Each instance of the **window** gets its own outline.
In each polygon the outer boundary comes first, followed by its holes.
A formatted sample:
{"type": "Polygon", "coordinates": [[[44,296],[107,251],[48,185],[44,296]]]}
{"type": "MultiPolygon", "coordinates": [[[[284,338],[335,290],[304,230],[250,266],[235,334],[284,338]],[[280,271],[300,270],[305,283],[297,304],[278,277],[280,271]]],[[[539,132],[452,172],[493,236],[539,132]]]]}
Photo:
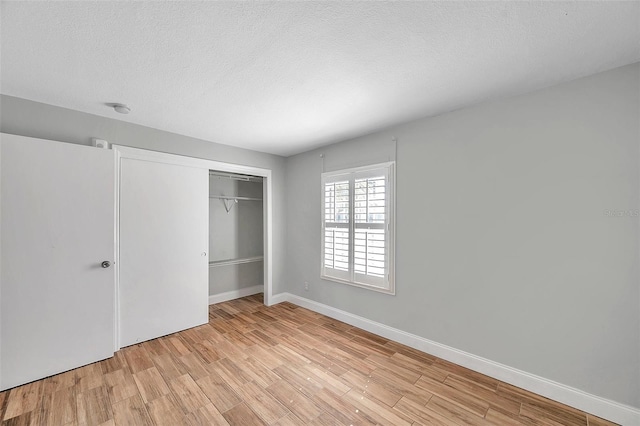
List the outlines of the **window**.
{"type": "Polygon", "coordinates": [[[394,213],[395,208],[394,185],[394,162],[332,172],[322,174],[322,278],[342,282],[395,295],[394,280],[394,213]]]}

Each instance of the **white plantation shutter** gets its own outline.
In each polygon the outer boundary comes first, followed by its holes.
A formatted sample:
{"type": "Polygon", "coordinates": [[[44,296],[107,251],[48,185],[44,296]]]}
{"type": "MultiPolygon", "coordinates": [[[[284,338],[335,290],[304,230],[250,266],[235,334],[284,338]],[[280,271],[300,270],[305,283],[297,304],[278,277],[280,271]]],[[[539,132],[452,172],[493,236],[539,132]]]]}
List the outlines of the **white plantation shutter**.
{"type": "Polygon", "coordinates": [[[322,277],[394,294],[393,275],[393,209],[394,205],[393,192],[393,162],[372,166],[322,174],[323,197],[322,202],[323,215],[322,226],[322,277]]]}
{"type": "Polygon", "coordinates": [[[350,245],[349,230],[349,208],[350,204],[349,189],[349,181],[339,180],[338,181],[325,183],[324,188],[324,252],[323,259],[325,268],[334,271],[332,275],[338,278],[348,278],[349,264],[349,249],[350,245]]]}
{"type": "Polygon", "coordinates": [[[383,286],[386,267],[385,249],[386,245],[386,174],[374,177],[355,179],[354,198],[354,263],[355,281],[383,286]]]}

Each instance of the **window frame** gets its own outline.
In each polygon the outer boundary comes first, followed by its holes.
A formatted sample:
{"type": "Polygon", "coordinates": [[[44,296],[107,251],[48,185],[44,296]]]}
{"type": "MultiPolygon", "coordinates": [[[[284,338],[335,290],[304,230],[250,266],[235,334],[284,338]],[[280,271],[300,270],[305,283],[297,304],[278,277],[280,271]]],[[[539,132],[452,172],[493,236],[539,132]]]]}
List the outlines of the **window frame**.
{"type": "MultiPolygon", "coordinates": [[[[364,166],[321,173],[321,234],[320,273],[321,279],[345,284],[391,295],[395,295],[395,216],[396,205],[395,192],[395,161],[391,161],[364,166]],[[355,271],[355,235],[358,225],[355,221],[355,180],[378,176],[382,170],[386,178],[385,191],[385,221],[382,227],[385,231],[385,271],[386,279],[381,277],[382,285],[357,281],[357,276],[364,276],[355,271]],[[325,255],[326,221],[325,212],[326,184],[348,181],[349,207],[348,221],[347,226],[340,226],[347,229],[349,242],[348,253],[348,271],[325,267],[325,255]],[[327,274],[327,270],[331,270],[335,274],[327,274]]],[[[376,225],[369,229],[381,228],[376,225]]],[[[375,277],[369,279],[375,282],[375,277]]],[[[367,228],[365,225],[359,228],[367,228]]]]}

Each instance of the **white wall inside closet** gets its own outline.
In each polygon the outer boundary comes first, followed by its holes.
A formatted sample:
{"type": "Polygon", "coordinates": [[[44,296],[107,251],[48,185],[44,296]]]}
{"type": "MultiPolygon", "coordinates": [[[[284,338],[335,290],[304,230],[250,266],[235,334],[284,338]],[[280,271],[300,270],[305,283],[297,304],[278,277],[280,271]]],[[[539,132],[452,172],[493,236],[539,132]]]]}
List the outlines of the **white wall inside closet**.
{"type": "Polygon", "coordinates": [[[263,178],[259,177],[216,172],[211,171],[209,181],[209,258],[210,262],[209,273],[209,287],[210,303],[215,303],[263,291],[264,279],[264,237],[263,178]]]}

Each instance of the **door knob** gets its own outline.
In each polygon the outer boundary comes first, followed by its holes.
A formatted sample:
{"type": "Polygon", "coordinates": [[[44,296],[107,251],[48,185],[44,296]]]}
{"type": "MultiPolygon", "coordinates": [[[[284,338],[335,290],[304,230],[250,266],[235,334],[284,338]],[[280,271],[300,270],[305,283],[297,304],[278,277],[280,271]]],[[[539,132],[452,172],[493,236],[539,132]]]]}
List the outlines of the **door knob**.
{"type": "Polygon", "coordinates": [[[111,265],[112,264],[108,261],[103,261],[101,264],[102,268],[109,268],[111,265]]]}

